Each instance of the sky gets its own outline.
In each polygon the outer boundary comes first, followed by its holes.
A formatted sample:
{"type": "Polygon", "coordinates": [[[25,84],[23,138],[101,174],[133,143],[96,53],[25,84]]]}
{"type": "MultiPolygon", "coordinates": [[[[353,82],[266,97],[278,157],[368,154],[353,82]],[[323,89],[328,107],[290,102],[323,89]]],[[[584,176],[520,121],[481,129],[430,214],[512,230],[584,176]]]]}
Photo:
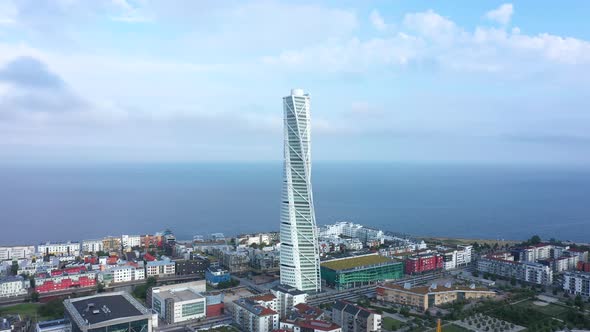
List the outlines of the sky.
{"type": "Polygon", "coordinates": [[[588,1],[363,1],[288,1],[96,0],[0,0],[0,163],[275,161],[282,159],[282,99],[293,87],[302,88],[312,96],[313,160],[462,162],[590,165],[590,27],[588,1]]]}

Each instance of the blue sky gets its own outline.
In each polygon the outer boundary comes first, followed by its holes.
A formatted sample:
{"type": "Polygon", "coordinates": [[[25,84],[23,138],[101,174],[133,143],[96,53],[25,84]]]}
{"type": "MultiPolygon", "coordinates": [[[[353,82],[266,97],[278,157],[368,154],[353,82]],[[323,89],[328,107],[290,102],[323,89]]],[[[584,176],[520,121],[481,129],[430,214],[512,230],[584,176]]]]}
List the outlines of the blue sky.
{"type": "Polygon", "coordinates": [[[302,87],[312,95],[313,160],[487,162],[499,163],[590,164],[590,25],[587,19],[589,1],[444,1],[227,1],[137,0],[88,1],[76,0],[35,1],[0,0],[0,162],[148,161],[152,162],[281,160],[282,154],[282,98],[293,87],[302,87]]]}

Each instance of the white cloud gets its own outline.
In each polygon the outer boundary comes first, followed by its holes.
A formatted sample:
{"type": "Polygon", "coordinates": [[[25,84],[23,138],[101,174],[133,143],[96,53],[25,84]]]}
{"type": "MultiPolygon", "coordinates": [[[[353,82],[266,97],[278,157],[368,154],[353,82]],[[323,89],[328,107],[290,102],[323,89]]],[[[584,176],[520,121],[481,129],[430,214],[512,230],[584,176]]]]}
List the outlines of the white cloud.
{"type": "Polygon", "coordinates": [[[500,6],[496,9],[490,11],[486,13],[486,18],[493,21],[497,22],[503,25],[507,25],[510,21],[514,11],[513,9],[513,5],[509,3],[505,3],[500,6]]]}
{"type": "Polygon", "coordinates": [[[380,31],[383,31],[387,29],[387,25],[378,10],[374,9],[370,14],[370,20],[374,28],[380,31]]]}
{"type": "Polygon", "coordinates": [[[459,30],[453,21],[440,15],[432,10],[424,12],[406,14],[403,21],[405,27],[412,32],[416,33],[421,36],[428,38],[437,43],[450,43],[460,35],[459,30]]]}

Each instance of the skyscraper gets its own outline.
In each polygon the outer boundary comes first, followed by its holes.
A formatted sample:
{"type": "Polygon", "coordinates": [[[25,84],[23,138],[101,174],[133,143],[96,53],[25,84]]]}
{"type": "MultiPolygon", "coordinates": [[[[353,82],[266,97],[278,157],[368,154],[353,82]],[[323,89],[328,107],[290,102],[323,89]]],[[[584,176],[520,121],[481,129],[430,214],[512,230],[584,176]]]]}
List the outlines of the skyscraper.
{"type": "Polygon", "coordinates": [[[283,98],[284,118],[284,167],[281,212],[280,238],[281,242],[280,267],[280,282],[306,292],[319,292],[321,288],[318,242],[311,182],[310,96],[299,89],[292,89],[290,95],[283,98]]]}

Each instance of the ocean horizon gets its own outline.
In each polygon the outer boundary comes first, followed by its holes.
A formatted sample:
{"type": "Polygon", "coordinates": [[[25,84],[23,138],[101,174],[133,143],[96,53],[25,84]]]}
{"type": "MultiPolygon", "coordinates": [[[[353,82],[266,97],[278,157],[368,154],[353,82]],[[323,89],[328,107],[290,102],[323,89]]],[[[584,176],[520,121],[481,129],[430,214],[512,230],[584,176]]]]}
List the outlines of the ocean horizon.
{"type": "MultiPolygon", "coordinates": [[[[227,235],[261,231],[278,231],[282,170],[281,162],[239,163],[213,163],[144,164],[140,163],[33,166],[0,165],[0,245],[35,244],[46,241],[78,241],[111,235],[152,233],[169,228],[181,239],[191,239],[194,235],[221,232],[227,235]]],[[[551,238],[589,243],[590,227],[590,170],[580,167],[523,166],[469,164],[386,163],[348,162],[314,162],[312,180],[317,224],[322,225],[342,221],[349,221],[384,230],[419,236],[521,240],[537,234],[546,239],[551,238]]]]}

